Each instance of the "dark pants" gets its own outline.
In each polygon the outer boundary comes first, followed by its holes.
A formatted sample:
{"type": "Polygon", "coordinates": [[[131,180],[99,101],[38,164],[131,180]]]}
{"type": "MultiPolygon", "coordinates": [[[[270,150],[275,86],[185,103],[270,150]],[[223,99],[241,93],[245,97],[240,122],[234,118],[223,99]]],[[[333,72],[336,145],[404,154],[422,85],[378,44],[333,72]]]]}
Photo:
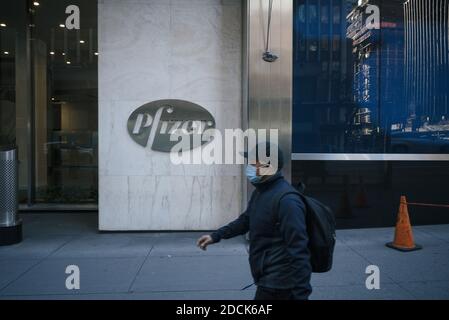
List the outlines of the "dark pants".
{"type": "Polygon", "coordinates": [[[308,296],[310,295],[310,292],[304,292],[304,290],[298,289],[275,289],[262,287],[258,286],[254,300],[308,300],[308,296]]]}

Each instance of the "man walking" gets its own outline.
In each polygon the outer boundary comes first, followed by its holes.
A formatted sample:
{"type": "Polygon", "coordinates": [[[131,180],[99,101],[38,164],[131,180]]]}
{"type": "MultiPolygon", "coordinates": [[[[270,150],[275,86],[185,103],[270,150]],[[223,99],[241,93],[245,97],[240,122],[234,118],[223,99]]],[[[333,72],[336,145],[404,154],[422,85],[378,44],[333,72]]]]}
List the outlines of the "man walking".
{"type": "Polygon", "coordinates": [[[311,274],[310,253],[308,247],[308,238],[305,214],[305,205],[297,194],[288,194],[281,198],[278,203],[274,203],[276,196],[286,191],[295,190],[282,176],[283,156],[281,151],[276,145],[266,143],[266,155],[270,157],[270,150],[277,150],[277,169],[264,159],[258,157],[260,144],[255,148],[256,164],[247,164],[246,173],[249,180],[256,188],[252,194],[246,211],[234,221],[211,234],[202,236],[196,244],[205,251],[208,245],[249,232],[250,241],[249,260],[252,275],[257,286],[255,300],[307,300],[312,290],[310,283],[311,274]]]}

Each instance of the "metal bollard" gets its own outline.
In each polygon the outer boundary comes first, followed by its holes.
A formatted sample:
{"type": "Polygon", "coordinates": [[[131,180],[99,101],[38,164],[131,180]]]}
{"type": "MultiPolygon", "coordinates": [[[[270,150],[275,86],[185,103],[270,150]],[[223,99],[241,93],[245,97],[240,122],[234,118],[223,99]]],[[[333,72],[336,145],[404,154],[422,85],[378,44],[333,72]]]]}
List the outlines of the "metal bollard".
{"type": "Polygon", "coordinates": [[[17,217],[18,209],[18,159],[17,148],[13,146],[0,147],[0,245],[11,245],[22,241],[22,221],[17,217]]]}

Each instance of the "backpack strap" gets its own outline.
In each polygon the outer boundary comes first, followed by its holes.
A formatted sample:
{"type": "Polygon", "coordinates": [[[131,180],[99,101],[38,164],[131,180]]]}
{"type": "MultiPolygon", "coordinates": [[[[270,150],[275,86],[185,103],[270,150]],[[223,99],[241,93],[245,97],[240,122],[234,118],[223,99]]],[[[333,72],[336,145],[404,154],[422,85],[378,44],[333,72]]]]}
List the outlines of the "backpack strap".
{"type": "Polygon", "coordinates": [[[279,217],[278,214],[280,203],[280,202],[284,196],[286,196],[290,194],[294,194],[299,196],[301,199],[301,193],[297,192],[299,191],[289,190],[283,190],[275,195],[274,199],[273,197],[272,212],[274,212],[275,213],[277,217],[279,217]]]}

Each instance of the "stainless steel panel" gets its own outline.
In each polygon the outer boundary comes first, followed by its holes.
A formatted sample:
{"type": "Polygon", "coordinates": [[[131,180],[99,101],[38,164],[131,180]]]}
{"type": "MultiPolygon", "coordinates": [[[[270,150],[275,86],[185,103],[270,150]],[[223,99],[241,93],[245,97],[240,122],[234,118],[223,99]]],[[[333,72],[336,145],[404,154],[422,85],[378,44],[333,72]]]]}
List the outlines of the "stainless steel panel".
{"type": "MultiPolygon", "coordinates": [[[[249,28],[249,19],[248,15],[249,9],[249,0],[243,0],[242,5],[242,110],[241,117],[242,129],[244,130],[248,129],[249,122],[248,110],[249,94],[248,90],[249,86],[249,42],[248,44],[249,38],[248,32],[249,28]]],[[[244,190],[243,195],[241,199],[241,203],[243,210],[247,207],[248,197],[250,190],[248,180],[244,178],[240,181],[242,181],[242,190],[244,190]]],[[[242,168],[241,176],[245,177],[245,170],[246,169],[242,168]]]]}
{"type": "MultiPolygon", "coordinates": [[[[265,62],[262,57],[264,51],[267,32],[269,0],[248,0],[247,7],[247,40],[246,45],[248,57],[248,127],[255,129],[279,129],[279,144],[284,153],[285,159],[289,159],[291,155],[292,123],[292,76],[293,68],[292,64],[293,0],[273,0],[273,7],[270,37],[270,51],[279,56],[279,59],[272,63],[265,62]]],[[[286,160],[284,171],[286,178],[291,179],[291,163],[286,160]]]]}

